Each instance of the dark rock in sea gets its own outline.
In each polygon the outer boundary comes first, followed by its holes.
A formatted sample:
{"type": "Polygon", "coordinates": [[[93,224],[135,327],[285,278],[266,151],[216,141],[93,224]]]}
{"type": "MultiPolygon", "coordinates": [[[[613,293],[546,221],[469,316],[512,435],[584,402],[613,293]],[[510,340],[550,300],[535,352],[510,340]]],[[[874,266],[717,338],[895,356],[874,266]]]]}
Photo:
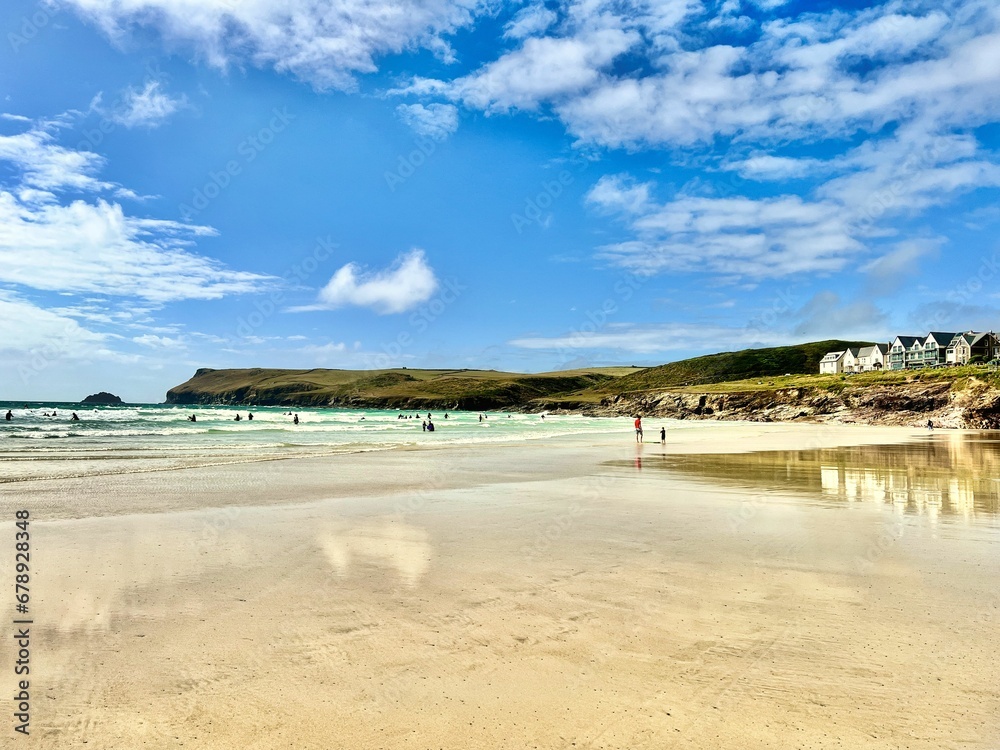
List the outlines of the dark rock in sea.
{"type": "Polygon", "coordinates": [[[106,392],[102,392],[90,395],[80,402],[84,404],[113,405],[120,405],[124,403],[121,398],[113,394],[106,392]]]}

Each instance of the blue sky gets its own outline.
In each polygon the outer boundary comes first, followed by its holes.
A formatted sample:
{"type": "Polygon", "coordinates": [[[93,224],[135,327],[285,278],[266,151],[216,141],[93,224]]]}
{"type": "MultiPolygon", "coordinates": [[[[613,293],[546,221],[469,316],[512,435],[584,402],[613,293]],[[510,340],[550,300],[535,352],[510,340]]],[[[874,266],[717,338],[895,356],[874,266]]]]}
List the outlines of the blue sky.
{"type": "Polygon", "coordinates": [[[993,2],[804,3],[769,0],[502,3],[471,0],[245,0],[11,0],[0,15],[0,399],[76,399],[106,389],[132,401],[156,401],[199,367],[481,367],[527,371],[610,364],[654,364],[700,353],[836,337],[885,340],[900,332],[1000,328],[1000,155],[1000,8],[993,2]]]}

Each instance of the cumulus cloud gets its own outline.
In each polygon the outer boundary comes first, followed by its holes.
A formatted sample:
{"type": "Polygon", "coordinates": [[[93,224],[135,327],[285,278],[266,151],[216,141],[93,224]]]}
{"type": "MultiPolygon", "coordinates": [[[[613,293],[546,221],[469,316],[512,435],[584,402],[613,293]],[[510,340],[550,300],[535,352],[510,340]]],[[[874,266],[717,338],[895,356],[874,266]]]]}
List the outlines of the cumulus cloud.
{"type": "Polygon", "coordinates": [[[398,257],[391,267],[381,271],[365,273],[356,263],[350,263],[340,268],[319,294],[319,307],[330,309],[345,306],[368,307],[381,314],[402,313],[430,299],[437,289],[439,283],[422,250],[415,249],[398,257]]]}
{"type": "Polygon", "coordinates": [[[444,140],[458,129],[458,111],[456,106],[449,104],[433,103],[426,105],[419,104],[399,105],[396,109],[397,116],[408,126],[420,135],[433,138],[437,140],[444,140]]]}
{"type": "Polygon", "coordinates": [[[470,73],[452,80],[415,80],[410,93],[433,92],[487,112],[547,110],[559,117],[569,131],[583,141],[611,147],[690,146],[710,144],[719,136],[745,141],[764,139],[780,142],[793,138],[845,138],[859,130],[875,134],[892,121],[921,120],[943,126],[973,127],[992,120],[1000,104],[1000,12],[989,0],[947,0],[936,9],[911,0],[898,0],[869,9],[766,18],[781,2],[758,2],[765,18],[757,22],[739,14],[738,3],[724,2],[714,17],[744,27],[752,25],[740,42],[713,43],[702,2],[658,3],[561,2],[565,20],[557,25],[544,7],[536,4],[520,11],[507,26],[507,36],[522,43],[470,73]],[[618,66],[626,51],[631,59],[618,66]]]}
{"type": "Polygon", "coordinates": [[[491,112],[501,112],[513,109],[536,109],[545,101],[581,93],[599,81],[601,70],[640,40],[635,32],[612,28],[591,30],[579,37],[561,38],[527,38],[521,48],[500,58],[474,74],[455,81],[449,88],[452,96],[469,106],[491,112]]]}
{"type": "Polygon", "coordinates": [[[446,37],[471,23],[489,4],[478,0],[288,0],[278,3],[261,0],[244,0],[240,2],[206,2],[202,0],[60,0],[104,30],[111,38],[119,38],[132,27],[152,27],[171,45],[186,44],[214,66],[225,68],[232,64],[248,63],[291,74],[320,88],[353,89],[356,75],[376,72],[378,56],[426,48],[447,62],[455,57],[446,37]]]}
{"type": "Polygon", "coordinates": [[[129,128],[138,127],[156,128],[187,103],[185,98],[174,98],[164,92],[159,81],[150,81],[140,90],[130,86],[123,94],[118,109],[111,115],[114,121],[129,128]]]}

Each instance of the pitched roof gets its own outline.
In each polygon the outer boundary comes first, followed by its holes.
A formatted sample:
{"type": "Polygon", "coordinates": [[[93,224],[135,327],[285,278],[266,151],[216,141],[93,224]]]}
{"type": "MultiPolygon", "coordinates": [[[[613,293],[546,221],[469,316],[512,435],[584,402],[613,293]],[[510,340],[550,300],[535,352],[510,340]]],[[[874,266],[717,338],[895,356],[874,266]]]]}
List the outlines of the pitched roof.
{"type": "Polygon", "coordinates": [[[870,346],[861,347],[857,356],[864,357],[868,357],[873,356],[876,350],[884,354],[888,351],[890,345],[884,344],[875,344],[870,346]]]}
{"type": "Polygon", "coordinates": [[[992,332],[982,332],[984,333],[968,334],[974,338],[969,341],[970,345],[976,345],[981,343],[984,338],[991,338],[995,340],[998,337],[992,332]]]}
{"type": "Polygon", "coordinates": [[[892,343],[898,341],[906,348],[910,348],[915,341],[921,340],[921,337],[918,336],[900,335],[896,336],[892,343]]]}
{"type": "Polygon", "coordinates": [[[926,338],[925,342],[932,339],[940,346],[945,346],[953,340],[956,335],[956,332],[930,332],[926,338]]]}

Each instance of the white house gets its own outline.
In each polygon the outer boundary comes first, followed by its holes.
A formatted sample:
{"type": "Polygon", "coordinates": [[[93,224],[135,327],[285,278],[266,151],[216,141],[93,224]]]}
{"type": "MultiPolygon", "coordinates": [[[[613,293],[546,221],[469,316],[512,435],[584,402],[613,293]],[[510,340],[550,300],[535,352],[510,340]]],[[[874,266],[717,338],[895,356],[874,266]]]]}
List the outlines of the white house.
{"type": "Polygon", "coordinates": [[[957,365],[966,364],[973,360],[980,362],[1000,361],[1000,335],[993,332],[979,333],[971,331],[965,333],[931,332],[925,337],[902,335],[898,336],[889,344],[877,344],[827,353],[820,361],[820,374],[852,373],[885,370],[898,370],[946,365],[957,365]]]}
{"type": "Polygon", "coordinates": [[[948,345],[946,352],[946,360],[947,364],[961,365],[966,364],[975,356],[982,361],[987,362],[1000,358],[1000,338],[992,332],[980,333],[970,331],[965,333],[956,334],[948,345]]]}
{"type": "Polygon", "coordinates": [[[828,352],[820,361],[820,374],[839,374],[844,372],[844,358],[847,351],[840,351],[836,352],[828,352]]]}
{"type": "Polygon", "coordinates": [[[849,347],[844,353],[842,369],[846,373],[860,372],[859,356],[861,347],[849,347]]]}
{"type": "Polygon", "coordinates": [[[860,348],[856,358],[859,372],[880,371],[885,369],[886,361],[889,349],[889,344],[875,344],[873,345],[860,348]]]}

